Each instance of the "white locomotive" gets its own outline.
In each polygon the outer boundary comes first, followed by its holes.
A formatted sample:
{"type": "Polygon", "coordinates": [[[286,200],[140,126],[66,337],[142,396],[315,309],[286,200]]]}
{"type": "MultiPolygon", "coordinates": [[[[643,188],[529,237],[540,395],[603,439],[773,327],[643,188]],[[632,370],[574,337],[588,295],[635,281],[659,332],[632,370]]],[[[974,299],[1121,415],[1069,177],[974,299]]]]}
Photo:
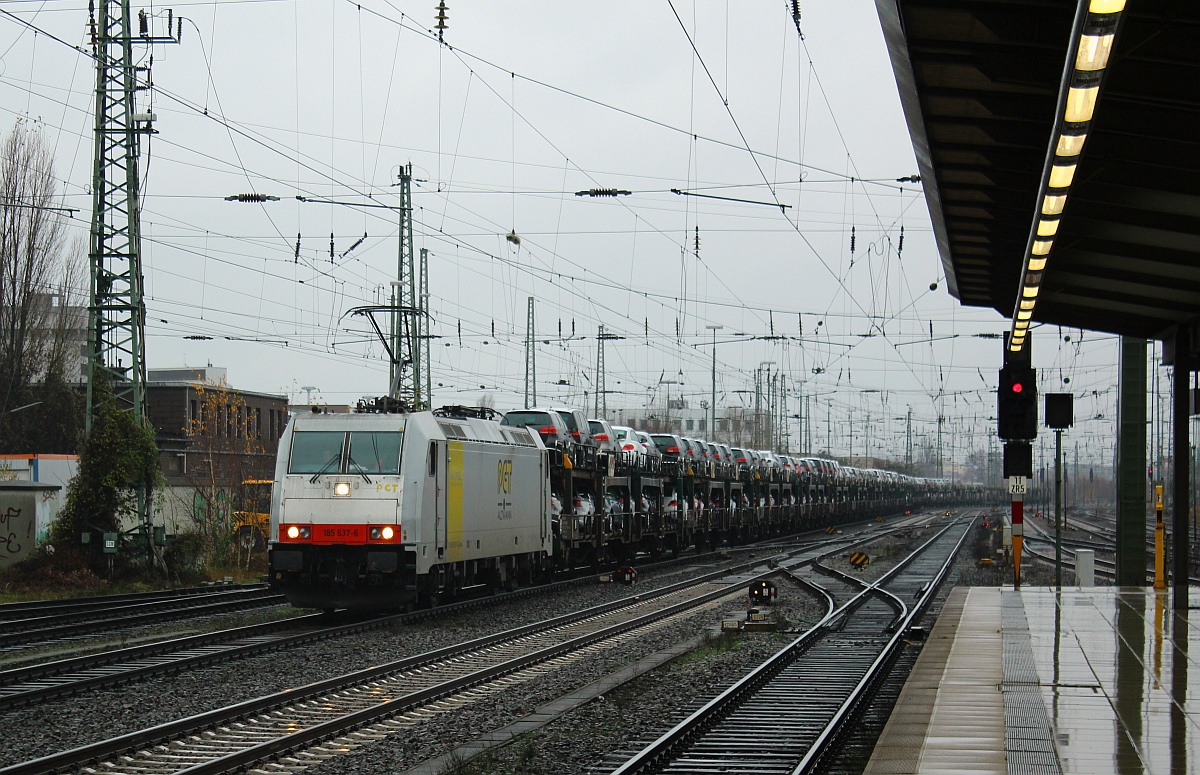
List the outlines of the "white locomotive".
{"type": "Polygon", "coordinates": [[[312,414],[292,417],[280,442],[271,506],[269,566],[273,585],[298,607],[376,609],[406,608],[478,585],[506,587],[542,576],[551,569],[554,548],[548,452],[537,433],[524,428],[503,427],[468,410],[459,412],[312,414]]]}

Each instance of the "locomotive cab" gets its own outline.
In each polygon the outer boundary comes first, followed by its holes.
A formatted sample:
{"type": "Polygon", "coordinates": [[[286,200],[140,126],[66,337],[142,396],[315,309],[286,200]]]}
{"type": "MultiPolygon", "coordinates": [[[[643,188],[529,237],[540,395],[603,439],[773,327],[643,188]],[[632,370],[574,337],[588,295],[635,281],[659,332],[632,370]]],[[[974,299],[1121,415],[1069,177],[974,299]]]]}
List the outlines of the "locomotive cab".
{"type": "Polygon", "coordinates": [[[538,436],[522,428],[504,428],[488,419],[421,413],[304,414],[293,418],[281,439],[272,504],[269,564],[272,584],[298,607],[395,610],[455,595],[473,586],[508,587],[540,575],[548,567],[554,544],[551,496],[546,478],[547,453],[538,436]]]}

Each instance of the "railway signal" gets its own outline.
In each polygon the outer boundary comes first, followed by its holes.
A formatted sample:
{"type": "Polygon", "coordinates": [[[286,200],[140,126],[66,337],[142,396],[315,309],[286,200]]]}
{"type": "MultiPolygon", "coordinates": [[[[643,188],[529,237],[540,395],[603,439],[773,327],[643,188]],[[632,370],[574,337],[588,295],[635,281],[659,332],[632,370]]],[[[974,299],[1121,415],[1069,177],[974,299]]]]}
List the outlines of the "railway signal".
{"type": "Polygon", "coordinates": [[[999,437],[1004,440],[1029,440],[1037,437],[1037,401],[1036,370],[1027,365],[1007,365],[999,371],[999,383],[997,413],[999,437]]]}
{"type": "Polygon", "coordinates": [[[1012,511],[1012,532],[1015,588],[1020,588],[1021,553],[1023,540],[1023,503],[1027,478],[1032,476],[1032,450],[1030,442],[1037,436],[1037,402],[1036,371],[1031,364],[1031,342],[1016,351],[1009,349],[1009,334],[1006,333],[1003,352],[1004,363],[999,372],[999,384],[997,396],[998,435],[1004,442],[1004,476],[1008,480],[1012,511]]]}

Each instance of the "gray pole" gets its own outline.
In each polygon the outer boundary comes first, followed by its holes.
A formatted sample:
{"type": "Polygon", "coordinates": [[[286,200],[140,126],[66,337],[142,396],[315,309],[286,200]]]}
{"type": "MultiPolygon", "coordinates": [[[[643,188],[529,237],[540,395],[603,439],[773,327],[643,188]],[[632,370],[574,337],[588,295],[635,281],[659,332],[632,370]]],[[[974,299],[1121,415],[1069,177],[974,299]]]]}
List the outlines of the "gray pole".
{"type": "Polygon", "coordinates": [[[1055,436],[1056,441],[1055,450],[1055,527],[1056,532],[1055,551],[1055,578],[1056,588],[1061,590],[1062,584],[1062,535],[1063,531],[1062,508],[1062,431],[1055,429],[1055,436]]]}
{"type": "Polygon", "coordinates": [[[1190,354],[1191,345],[1189,330],[1181,325],[1176,331],[1173,382],[1174,411],[1173,416],[1174,429],[1172,454],[1174,462],[1172,538],[1173,564],[1172,573],[1173,609],[1185,611],[1189,608],[1189,562],[1188,515],[1191,488],[1189,457],[1190,448],[1188,392],[1191,371],[1190,354]]]}
{"type": "Polygon", "coordinates": [[[711,417],[709,429],[709,437],[716,439],[716,342],[716,337],[717,331],[723,328],[723,325],[715,324],[710,324],[705,326],[712,331],[712,360],[711,383],[711,403],[710,407],[711,417]]]}
{"type": "Polygon", "coordinates": [[[909,406],[906,417],[906,473],[912,476],[912,430],[911,426],[912,414],[912,410],[909,406]]]}
{"type": "Polygon", "coordinates": [[[536,346],[535,333],[534,296],[529,296],[527,303],[526,361],[525,378],[525,408],[529,409],[535,406],[537,401],[536,390],[536,363],[535,350],[536,346]]]}
{"type": "Polygon", "coordinates": [[[1146,577],[1146,531],[1147,437],[1147,343],[1145,339],[1121,337],[1117,454],[1114,469],[1117,498],[1117,573],[1116,584],[1123,586],[1144,586],[1146,577]]]}

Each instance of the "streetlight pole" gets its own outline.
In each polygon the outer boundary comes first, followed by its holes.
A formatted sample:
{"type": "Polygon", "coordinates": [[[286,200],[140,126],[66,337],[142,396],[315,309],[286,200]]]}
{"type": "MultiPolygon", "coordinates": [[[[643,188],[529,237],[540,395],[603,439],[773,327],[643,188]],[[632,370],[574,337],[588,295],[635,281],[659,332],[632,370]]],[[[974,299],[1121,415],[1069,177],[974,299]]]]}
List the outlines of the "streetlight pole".
{"type": "Polygon", "coordinates": [[[716,335],[717,331],[723,329],[723,325],[715,324],[709,324],[705,327],[712,331],[712,359],[711,386],[712,390],[710,407],[711,417],[709,425],[709,437],[716,439],[716,335]]]}

